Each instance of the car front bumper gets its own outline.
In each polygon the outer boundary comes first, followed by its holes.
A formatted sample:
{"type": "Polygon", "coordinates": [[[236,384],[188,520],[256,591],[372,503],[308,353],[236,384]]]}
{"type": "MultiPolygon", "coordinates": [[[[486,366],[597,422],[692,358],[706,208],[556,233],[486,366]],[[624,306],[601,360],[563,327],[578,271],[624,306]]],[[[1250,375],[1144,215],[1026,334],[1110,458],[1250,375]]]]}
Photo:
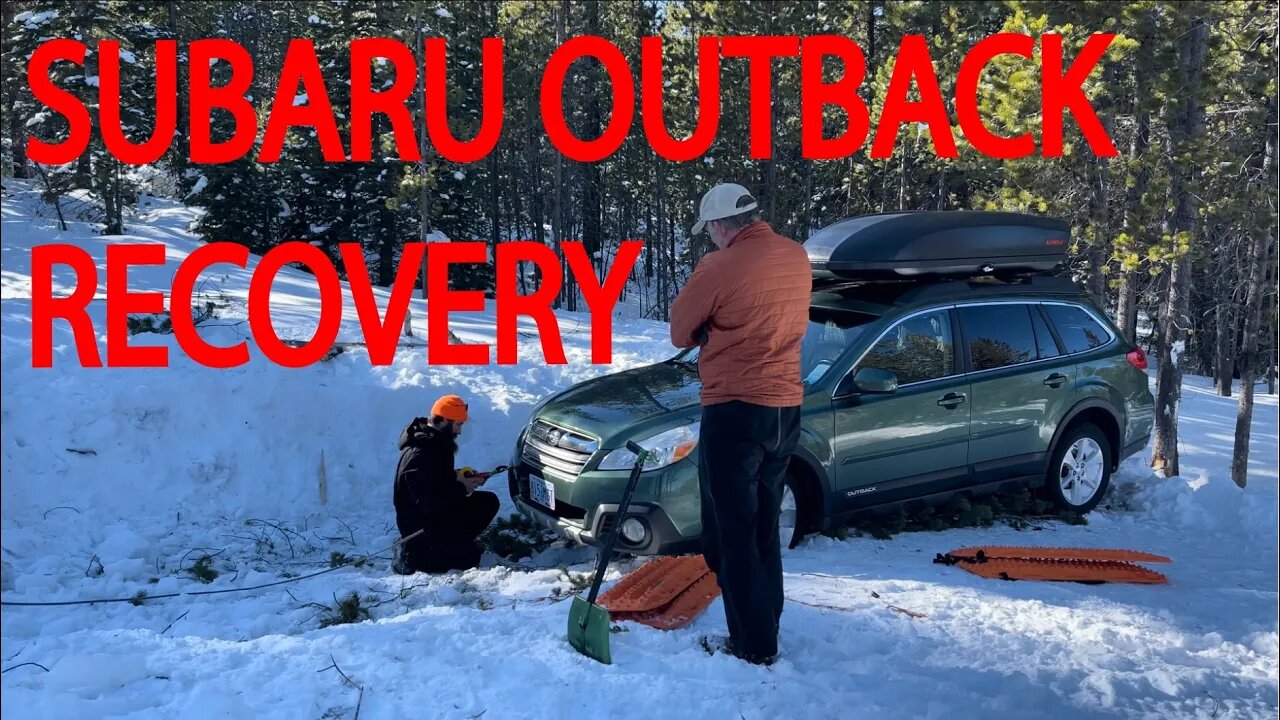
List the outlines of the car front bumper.
{"type": "MultiPolygon", "coordinates": [[[[538,470],[518,462],[508,469],[508,484],[511,497],[519,513],[575,544],[601,546],[613,530],[617,517],[618,504],[626,481],[627,472],[588,472],[574,479],[549,478],[557,487],[557,512],[531,501],[528,491],[528,475],[538,470]]],[[[698,504],[696,466],[681,461],[670,468],[645,473],[625,516],[640,520],[646,530],[644,540],[634,544],[619,535],[615,551],[638,555],[670,555],[699,551],[701,524],[697,512],[698,504]]]]}

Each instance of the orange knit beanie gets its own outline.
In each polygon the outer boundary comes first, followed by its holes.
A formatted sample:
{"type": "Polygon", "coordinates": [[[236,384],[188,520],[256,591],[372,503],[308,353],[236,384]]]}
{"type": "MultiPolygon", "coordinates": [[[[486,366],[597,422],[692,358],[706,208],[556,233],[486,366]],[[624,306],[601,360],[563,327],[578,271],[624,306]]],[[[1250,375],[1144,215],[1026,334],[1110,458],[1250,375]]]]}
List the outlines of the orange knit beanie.
{"type": "Polygon", "coordinates": [[[465,422],[468,418],[468,409],[467,405],[462,398],[456,395],[446,395],[437,400],[432,408],[432,414],[456,422],[465,422]]]}

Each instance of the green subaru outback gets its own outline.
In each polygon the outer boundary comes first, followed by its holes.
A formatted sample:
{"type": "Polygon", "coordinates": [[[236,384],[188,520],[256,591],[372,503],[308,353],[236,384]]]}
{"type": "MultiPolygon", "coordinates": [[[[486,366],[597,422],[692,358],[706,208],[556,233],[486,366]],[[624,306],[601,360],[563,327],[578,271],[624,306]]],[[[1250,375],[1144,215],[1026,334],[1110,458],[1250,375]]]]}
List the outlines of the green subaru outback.
{"type": "MultiPolygon", "coordinates": [[[[983,494],[1033,486],[1064,509],[1085,513],[1098,505],[1119,462],[1145,448],[1153,426],[1153,406],[1142,349],[1127,341],[1071,280],[1050,274],[1063,264],[1069,238],[1066,223],[1030,215],[976,212],[910,212],[852,218],[820,230],[804,242],[814,269],[814,290],[801,359],[804,393],[801,440],[789,466],[780,521],[786,548],[856,512],[895,505],[940,503],[957,493],[983,494]]],[[[701,532],[697,462],[700,416],[697,347],[659,363],[593,379],[541,401],[518,438],[508,476],[509,491],[520,512],[574,541],[595,545],[616,527],[618,502],[635,457],[624,445],[632,439],[650,451],[632,502],[619,528],[618,549],[636,555],[696,552],[701,532]]]]}

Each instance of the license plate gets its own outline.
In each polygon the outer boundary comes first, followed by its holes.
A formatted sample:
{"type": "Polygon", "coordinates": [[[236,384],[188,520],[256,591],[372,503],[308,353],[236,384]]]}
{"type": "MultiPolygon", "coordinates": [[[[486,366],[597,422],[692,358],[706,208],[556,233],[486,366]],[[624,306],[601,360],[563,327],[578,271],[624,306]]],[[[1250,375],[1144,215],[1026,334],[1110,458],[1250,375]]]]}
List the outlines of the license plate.
{"type": "Polygon", "coordinates": [[[529,475],[529,494],[532,501],[550,510],[554,510],[555,506],[555,488],[553,484],[535,475],[529,475]]]}

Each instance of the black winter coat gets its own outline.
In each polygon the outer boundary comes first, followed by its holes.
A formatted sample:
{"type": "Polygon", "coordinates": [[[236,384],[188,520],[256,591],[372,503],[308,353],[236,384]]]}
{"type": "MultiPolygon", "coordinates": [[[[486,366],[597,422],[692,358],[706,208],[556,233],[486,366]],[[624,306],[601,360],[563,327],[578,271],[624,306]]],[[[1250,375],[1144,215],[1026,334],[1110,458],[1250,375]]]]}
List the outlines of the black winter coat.
{"type": "Polygon", "coordinates": [[[399,439],[400,456],[394,483],[394,503],[398,528],[403,538],[420,529],[425,529],[424,538],[428,543],[441,539],[431,537],[433,528],[445,524],[466,496],[465,488],[457,480],[454,464],[457,446],[454,438],[431,427],[426,418],[415,418],[404,430],[399,439]]]}

